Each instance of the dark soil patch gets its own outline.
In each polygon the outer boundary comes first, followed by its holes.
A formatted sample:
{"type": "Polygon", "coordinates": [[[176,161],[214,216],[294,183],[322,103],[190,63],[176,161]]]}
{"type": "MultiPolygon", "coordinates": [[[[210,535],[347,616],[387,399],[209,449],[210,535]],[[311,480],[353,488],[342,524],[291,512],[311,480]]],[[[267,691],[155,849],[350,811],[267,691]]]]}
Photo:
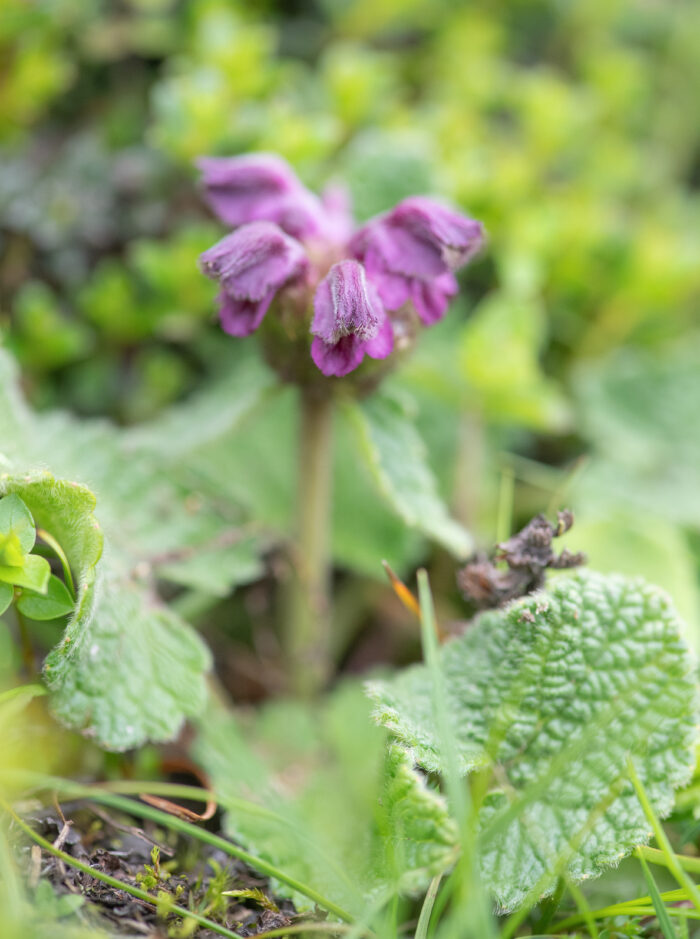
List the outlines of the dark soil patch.
{"type": "MultiPolygon", "coordinates": [[[[144,821],[140,828],[130,816],[82,800],[42,809],[24,815],[26,820],[37,832],[67,853],[97,870],[156,895],[163,890],[180,906],[188,908],[243,936],[250,936],[298,922],[298,916],[291,901],[273,896],[267,881],[238,860],[213,847],[144,821]],[[221,895],[226,890],[256,891],[256,897],[241,899],[221,895]]],[[[86,899],[78,914],[85,923],[117,935],[161,937],[178,934],[177,926],[184,921],[176,915],[161,915],[155,906],[88,875],[24,840],[20,851],[29,884],[33,888],[41,880],[48,880],[57,895],[69,893],[81,895],[86,899]]],[[[220,934],[201,927],[185,934],[200,939],[213,939],[220,934]]]]}

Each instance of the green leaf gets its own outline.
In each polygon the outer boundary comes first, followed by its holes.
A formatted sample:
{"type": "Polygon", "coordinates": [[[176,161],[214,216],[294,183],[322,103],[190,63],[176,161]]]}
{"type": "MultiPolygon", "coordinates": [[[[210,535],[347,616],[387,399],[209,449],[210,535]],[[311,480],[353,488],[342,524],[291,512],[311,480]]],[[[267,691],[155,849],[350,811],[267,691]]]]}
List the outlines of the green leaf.
{"type": "Polygon", "coordinates": [[[17,608],[23,615],[38,621],[54,619],[69,614],[75,608],[75,602],[65,584],[56,575],[51,575],[48,584],[48,588],[45,595],[31,591],[23,591],[17,601],[17,608]]]}
{"type": "Polygon", "coordinates": [[[700,412],[696,404],[700,397],[700,357],[697,336],[691,335],[680,345],[655,354],[625,350],[595,366],[589,365],[576,376],[575,386],[583,432],[593,444],[593,460],[581,477],[578,489],[588,505],[597,504],[618,509],[623,506],[700,529],[700,412]]]}
{"type": "Polygon", "coordinates": [[[39,593],[46,593],[51,572],[49,563],[46,559],[36,555],[27,555],[23,560],[22,565],[17,567],[0,566],[0,581],[33,590],[39,593]]]}
{"type": "Polygon", "coordinates": [[[0,581],[0,615],[6,611],[12,602],[14,594],[13,587],[9,584],[0,581]]]}
{"type": "Polygon", "coordinates": [[[379,803],[377,836],[373,840],[373,861],[372,874],[377,883],[388,882],[394,884],[400,892],[414,895],[424,890],[434,876],[445,871],[456,861],[459,851],[457,826],[447,811],[445,800],[436,790],[428,786],[422,774],[416,772],[412,760],[404,749],[398,746],[388,746],[379,803]]]}
{"type": "Polygon", "coordinates": [[[5,534],[0,534],[0,561],[4,567],[21,568],[24,560],[25,554],[22,549],[20,540],[18,536],[13,530],[5,534]]]}
{"type": "Polygon", "coordinates": [[[658,585],[669,593],[681,618],[682,633],[695,653],[700,653],[700,594],[698,590],[696,564],[685,532],[665,519],[656,518],[648,514],[621,510],[614,510],[601,515],[582,506],[576,513],[576,524],[559,541],[560,548],[568,548],[571,552],[581,551],[585,553],[590,567],[603,573],[616,573],[631,576],[640,576],[658,585]]]}
{"type": "Polygon", "coordinates": [[[108,569],[95,585],[88,602],[69,623],[63,640],[47,657],[44,672],[50,690],[52,711],[66,725],[94,737],[107,749],[121,750],[137,746],[148,740],[167,740],[176,735],[185,717],[194,716],[202,710],[206,696],[204,673],[210,666],[210,655],[195,632],[175,614],[142,588],[111,576],[108,569]]]}
{"type": "Polygon", "coordinates": [[[205,696],[204,672],[209,666],[209,655],[201,641],[179,617],[162,605],[149,589],[127,577],[119,557],[110,545],[102,563],[103,535],[94,515],[95,497],[86,487],[42,473],[0,478],[0,493],[16,492],[28,506],[38,526],[53,534],[64,550],[76,580],[77,600],[62,639],[45,661],[44,675],[51,694],[50,709],[65,725],[95,737],[101,745],[111,749],[127,749],[150,739],[162,740],[174,737],[184,718],[201,710],[205,696]]]}
{"type": "Polygon", "coordinates": [[[0,534],[14,534],[18,540],[22,553],[26,554],[30,552],[34,546],[36,536],[36,532],[33,518],[27,507],[17,495],[13,494],[0,499],[0,534]]]}
{"type": "MultiPolygon", "coordinates": [[[[550,590],[531,595],[501,610],[482,614],[463,636],[443,646],[441,657],[455,757],[463,772],[494,765],[494,785],[479,810],[482,876],[504,909],[521,904],[533,888],[542,895],[550,893],[560,872],[576,880],[596,875],[648,838],[650,829],[626,773],[626,754],[633,754],[653,807],[661,817],[671,811],[674,789],[686,781],[693,767],[697,704],[692,659],[679,635],[680,623],[666,594],[638,579],[590,573],[556,579],[550,590]]],[[[369,691],[377,706],[375,715],[426,769],[441,773],[445,768],[432,713],[429,673],[420,665],[387,682],[373,684],[369,691]]]]}
{"type": "Polygon", "coordinates": [[[405,523],[434,539],[458,557],[465,558],[473,551],[473,542],[468,532],[449,516],[448,510],[439,495],[436,482],[428,463],[426,450],[417,430],[402,407],[395,399],[376,394],[359,405],[347,403],[346,411],[353,421],[357,434],[359,451],[368,462],[380,490],[389,504],[405,523]]]}
{"type": "Polygon", "coordinates": [[[468,398],[490,423],[523,426],[560,432],[566,429],[570,419],[567,402],[555,382],[545,376],[538,362],[539,350],[544,340],[545,316],[540,304],[504,293],[492,294],[481,302],[464,327],[458,349],[459,363],[468,398]]]}
{"type": "Polygon", "coordinates": [[[677,935],[672,923],[667,909],[655,880],[651,873],[644,857],[640,854],[638,858],[641,864],[645,880],[649,889],[649,894],[652,901],[664,939],[677,939],[677,935]]]}
{"type": "Polygon", "coordinates": [[[261,559],[264,547],[260,539],[254,536],[242,536],[232,544],[214,545],[205,549],[200,549],[195,545],[179,559],[168,561],[158,566],[158,575],[167,580],[216,596],[223,597],[229,594],[232,587],[252,582],[264,574],[264,566],[261,559]]]}
{"type": "MultiPolygon", "coordinates": [[[[368,899],[384,889],[408,893],[424,890],[432,877],[450,866],[455,859],[457,835],[443,799],[414,768],[400,748],[386,748],[385,736],[369,719],[369,706],[358,685],[342,684],[328,699],[309,705],[291,701],[269,704],[248,727],[243,719],[211,709],[199,726],[195,755],[212,779],[214,789],[231,806],[225,822],[228,831],[241,843],[256,846],[256,851],[351,912],[365,913],[368,899]],[[291,765],[306,768],[291,781],[289,775],[291,765]]],[[[295,895],[299,908],[308,907],[309,901],[295,895]]]]}

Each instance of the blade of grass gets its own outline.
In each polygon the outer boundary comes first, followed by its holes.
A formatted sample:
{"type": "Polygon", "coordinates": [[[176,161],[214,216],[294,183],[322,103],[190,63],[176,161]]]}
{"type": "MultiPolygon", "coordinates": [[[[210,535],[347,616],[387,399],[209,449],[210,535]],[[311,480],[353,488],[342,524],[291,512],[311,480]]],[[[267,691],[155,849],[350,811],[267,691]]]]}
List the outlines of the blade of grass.
{"type": "Polygon", "coordinates": [[[678,861],[659,820],[651,805],[643,785],[636,771],[632,759],[628,757],[627,764],[630,777],[646,817],[653,830],[656,840],[668,863],[668,868],[682,888],[687,891],[688,897],[700,913],[700,891],[683,869],[678,861]]]}
{"type": "Polygon", "coordinates": [[[559,907],[566,887],[566,880],[560,875],[553,894],[544,901],[542,905],[542,914],[538,924],[538,928],[546,932],[559,907]]]}
{"type": "Polygon", "coordinates": [[[638,848],[636,853],[642,867],[643,873],[646,880],[659,925],[665,939],[677,939],[676,933],[666,907],[662,899],[656,883],[650,871],[647,863],[641,851],[638,848]]]}
{"type": "MultiPolygon", "coordinates": [[[[36,832],[16,814],[9,804],[0,798],[0,805],[22,831],[32,840],[46,851],[70,866],[83,872],[115,889],[121,890],[143,901],[151,904],[156,908],[159,904],[159,898],[150,894],[146,891],[111,876],[80,861],[69,854],[54,846],[36,832]]],[[[169,901],[168,910],[174,914],[191,920],[229,939],[241,939],[240,935],[207,918],[169,901]]]]}
{"type": "Polygon", "coordinates": [[[434,720],[437,728],[441,754],[446,769],[445,782],[449,804],[461,830],[465,829],[468,816],[468,806],[466,796],[466,788],[463,784],[456,757],[455,749],[451,741],[446,691],[439,659],[439,645],[433,603],[426,570],[419,570],[417,577],[418,581],[421,622],[421,632],[423,657],[431,678],[432,704],[434,720]]]}
{"type": "Polygon", "coordinates": [[[599,933],[590,907],[583,893],[577,885],[568,880],[567,887],[575,901],[581,915],[592,938],[593,939],[599,939],[599,933]]]}
{"type": "Polygon", "coordinates": [[[11,922],[14,921],[19,922],[23,911],[23,903],[24,891],[19,879],[11,852],[4,831],[0,828],[0,902],[4,920],[11,922]]]}
{"type": "MultiPolygon", "coordinates": [[[[668,861],[663,851],[646,846],[638,846],[638,850],[648,862],[662,866],[668,867],[668,861]]],[[[674,854],[675,858],[683,869],[691,872],[700,873],[700,858],[677,854],[674,854]]]]}
{"type": "Polygon", "coordinates": [[[0,693],[0,705],[4,705],[8,702],[18,698],[25,698],[27,702],[33,698],[39,696],[47,695],[47,690],[44,686],[36,684],[24,684],[0,693]]]}
{"type": "Polygon", "coordinates": [[[446,769],[444,781],[449,804],[459,828],[462,851],[457,863],[458,874],[454,883],[455,908],[450,917],[455,926],[455,935],[464,936],[464,916],[468,917],[473,926],[473,934],[481,939],[497,936],[491,914],[478,878],[475,845],[475,826],[467,787],[461,777],[450,730],[447,696],[440,660],[439,644],[433,603],[427,572],[421,569],[417,574],[419,600],[421,615],[421,635],[424,661],[431,678],[432,705],[441,755],[446,769]]]}
{"type": "Polygon", "coordinates": [[[440,874],[433,878],[426,893],[419,917],[414,939],[426,939],[432,912],[439,887],[443,875],[440,874]]]}

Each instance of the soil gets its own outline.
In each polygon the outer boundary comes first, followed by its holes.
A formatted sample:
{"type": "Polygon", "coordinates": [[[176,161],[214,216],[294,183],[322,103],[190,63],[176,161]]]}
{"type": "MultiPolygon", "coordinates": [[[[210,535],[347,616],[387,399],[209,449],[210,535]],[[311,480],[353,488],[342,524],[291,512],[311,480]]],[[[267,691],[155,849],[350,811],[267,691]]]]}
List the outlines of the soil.
{"type": "MultiPolygon", "coordinates": [[[[140,828],[132,817],[80,799],[25,814],[25,819],[38,833],[72,856],[96,869],[154,894],[165,889],[180,906],[190,908],[242,936],[255,936],[265,931],[293,924],[298,916],[291,901],[274,896],[267,881],[235,858],[198,841],[194,842],[145,820],[140,828]],[[161,879],[156,887],[143,883],[143,877],[153,865],[152,853],[154,846],[158,848],[161,879]],[[257,891],[255,900],[221,896],[223,890],[257,891]]],[[[118,936],[163,938],[178,934],[179,916],[160,916],[154,906],[88,875],[24,840],[20,852],[29,887],[35,887],[40,879],[48,880],[57,895],[69,893],[83,895],[86,901],[78,913],[85,923],[118,936]]],[[[185,933],[198,939],[216,939],[220,934],[204,927],[185,933]]],[[[216,817],[206,827],[219,833],[216,817]]]]}

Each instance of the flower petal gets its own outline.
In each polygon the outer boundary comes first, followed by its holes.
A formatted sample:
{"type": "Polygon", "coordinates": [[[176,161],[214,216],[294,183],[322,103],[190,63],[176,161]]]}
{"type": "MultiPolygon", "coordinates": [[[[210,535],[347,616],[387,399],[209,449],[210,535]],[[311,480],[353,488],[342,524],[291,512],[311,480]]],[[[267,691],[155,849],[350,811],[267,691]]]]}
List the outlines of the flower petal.
{"type": "Polygon", "coordinates": [[[378,272],[428,280],[462,266],[482,246],[483,232],[481,224],[426,197],[412,197],[402,201],[393,210],[368,222],[352,239],[351,250],[356,257],[366,263],[370,275],[375,279],[378,272]]]}
{"type": "Polygon", "coordinates": [[[348,335],[341,338],[336,343],[326,343],[320,336],[315,336],[311,345],[311,356],[314,362],[322,373],[327,376],[343,377],[355,369],[361,362],[365,354],[365,343],[356,336],[348,335]]]}
{"type": "Polygon", "coordinates": [[[394,344],[394,337],[393,328],[389,317],[385,315],[384,320],[380,327],[379,331],[375,337],[365,342],[364,346],[364,350],[371,358],[378,359],[382,359],[388,357],[393,350],[394,344]]]}
{"type": "Polygon", "coordinates": [[[275,224],[268,222],[253,222],[239,228],[202,254],[200,260],[203,272],[208,276],[219,281],[226,292],[232,296],[252,300],[259,300],[271,289],[277,289],[292,277],[301,273],[308,264],[304,250],[300,243],[286,234],[275,224]]]}
{"type": "Polygon", "coordinates": [[[333,265],[319,285],[314,298],[314,316],[311,326],[311,332],[329,344],[337,343],[342,337],[353,335],[362,340],[370,339],[377,335],[384,315],[384,310],[374,287],[367,280],[363,266],[355,260],[344,260],[333,265]]]}
{"type": "Polygon", "coordinates": [[[253,333],[260,325],[267,311],[274,296],[274,291],[270,290],[261,300],[255,301],[234,298],[222,292],[219,296],[220,308],[219,312],[222,329],[230,335],[238,337],[245,337],[253,333]]]}
{"type": "Polygon", "coordinates": [[[410,286],[411,298],[418,314],[425,325],[431,325],[443,318],[446,312],[449,303],[449,299],[457,293],[458,287],[456,280],[452,273],[448,272],[430,281],[424,281],[417,279],[412,280],[410,286]]]}
{"type": "Polygon", "coordinates": [[[275,222],[288,233],[296,237],[314,236],[320,233],[324,224],[324,211],[321,201],[304,187],[287,162],[275,154],[260,153],[227,158],[201,158],[197,165],[202,171],[207,200],[215,213],[228,225],[235,226],[258,220],[275,222]]]}

